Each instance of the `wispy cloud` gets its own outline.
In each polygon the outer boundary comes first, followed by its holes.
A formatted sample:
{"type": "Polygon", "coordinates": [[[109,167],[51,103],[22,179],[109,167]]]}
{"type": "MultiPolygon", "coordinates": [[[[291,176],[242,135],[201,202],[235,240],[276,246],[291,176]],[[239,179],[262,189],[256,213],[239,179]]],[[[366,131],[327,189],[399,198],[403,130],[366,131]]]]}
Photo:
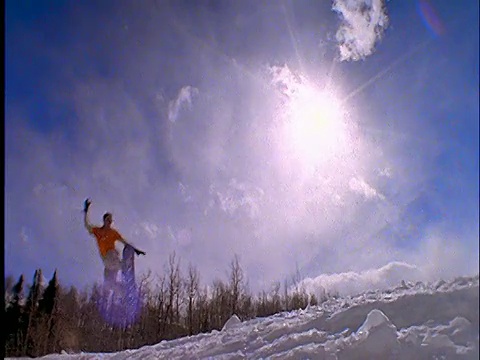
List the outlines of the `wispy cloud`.
{"type": "Polygon", "coordinates": [[[386,168],[379,169],[378,174],[383,177],[391,178],[393,176],[393,172],[391,168],[389,167],[384,167],[386,168]]]}
{"type": "Polygon", "coordinates": [[[264,191],[260,188],[243,183],[234,178],[232,178],[224,189],[218,189],[213,183],[210,187],[210,192],[213,201],[209,202],[211,207],[218,203],[219,208],[230,216],[238,215],[238,211],[244,210],[246,215],[252,218],[259,216],[259,204],[262,200],[262,196],[264,195],[264,191]]]}
{"type": "Polygon", "coordinates": [[[340,61],[348,60],[355,61],[363,59],[374,52],[376,43],[382,38],[384,32],[388,25],[388,17],[384,0],[334,0],[332,9],[340,14],[341,20],[341,24],[336,34],[340,55],[340,61]]]}
{"type": "Polygon", "coordinates": [[[355,192],[363,196],[368,199],[372,199],[377,198],[383,200],[386,198],[374,188],[361,178],[355,178],[355,177],[350,179],[349,184],[350,189],[355,192]]]}
{"type": "Polygon", "coordinates": [[[140,227],[142,231],[149,239],[156,240],[158,239],[160,234],[161,234],[161,230],[159,226],[156,224],[143,221],[140,225],[140,227]]]}
{"type": "Polygon", "coordinates": [[[183,86],[179,92],[177,98],[169,103],[168,110],[168,119],[172,122],[176,122],[178,118],[180,111],[184,108],[189,109],[192,105],[193,97],[199,93],[199,91],[197,88],[190,86],[183,86]]]}
{"type": "Polygon", "coordinates": [[[178,187],[180,193],[184,202],[188,203],[193,201],[193,198],[189,192],[189,191],[188,187],[181,182],[179,182],[178,187]]]}
{"type": "Polygon", "coordinates": [[[23,245],[28,243],[29,241],[29,237],[27,233],[27,229],[24,227],[22,227],[20,233],[20,239],[23,244],[23,245]]]}
{"type": "Polygon", "coordinates": [[[180,247],[185,248],[189,246],[191,244],[192,240],[192,234],[190,230],[186,228],[182,228],[178,230],[174,236],[176,242],[180,247]]]}

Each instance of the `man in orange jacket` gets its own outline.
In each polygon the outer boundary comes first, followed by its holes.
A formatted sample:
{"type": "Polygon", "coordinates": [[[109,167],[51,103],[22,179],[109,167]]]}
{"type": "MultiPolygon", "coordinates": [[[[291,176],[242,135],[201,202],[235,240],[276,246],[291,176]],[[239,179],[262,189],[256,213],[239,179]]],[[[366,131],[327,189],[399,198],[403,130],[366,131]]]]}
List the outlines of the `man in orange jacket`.
{"type": "Polygon", "coordinates": [[[113,220],[112,214],[107,212],[103,216],[103,226],[99,227],[91,225],[88,220],[88,211],[91,204],[90,199],[86,199],[84,203],[84,223],[85,227],[89,233],[95,236],[101,257],[104,264],[104,283],[108,289],[119,289],[117,278],[118,273],[121,269],[122,261],[118,252],[115,247],[115,241],[121,241],[124,245],[128,245],[132,247],[137,255],[145,255],[146,253],[136,248],[130,244],[122,237],[118,231],[111,227],[113,220]]]}

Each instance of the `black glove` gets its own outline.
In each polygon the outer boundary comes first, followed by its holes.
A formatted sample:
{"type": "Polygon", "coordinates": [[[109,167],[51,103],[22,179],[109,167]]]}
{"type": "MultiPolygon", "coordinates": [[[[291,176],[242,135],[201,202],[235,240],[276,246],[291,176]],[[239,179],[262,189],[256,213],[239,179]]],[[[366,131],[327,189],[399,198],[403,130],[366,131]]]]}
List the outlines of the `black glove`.
{"type": "Polygon", "coordinates": [[[145,255],[147,254],[143,251],[136,249],[135,248],[135,253],[138,255],[145,255]]]}
{"type": "Polygon", "coordinates": [[[90,205],[91,205],[91,201],[88,197],[84,202],[84,210],[82,210],[86,213],[87,212],[90,205]]]}

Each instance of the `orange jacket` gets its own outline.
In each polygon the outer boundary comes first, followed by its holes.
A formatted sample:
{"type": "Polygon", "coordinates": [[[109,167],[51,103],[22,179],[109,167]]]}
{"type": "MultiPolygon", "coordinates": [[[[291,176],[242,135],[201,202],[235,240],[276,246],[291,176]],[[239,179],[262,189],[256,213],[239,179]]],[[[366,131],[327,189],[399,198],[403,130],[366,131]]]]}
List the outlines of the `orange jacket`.
{"type": "Polygon", "coordinates": [[[115,229],[111,228],[107,229],[102,227],[92,227],[91,231],[97,240],[97,242],[101,256],[105,257],[108,251],[115,250],[115,241],[122,240],[122,236],[115,229]]]}

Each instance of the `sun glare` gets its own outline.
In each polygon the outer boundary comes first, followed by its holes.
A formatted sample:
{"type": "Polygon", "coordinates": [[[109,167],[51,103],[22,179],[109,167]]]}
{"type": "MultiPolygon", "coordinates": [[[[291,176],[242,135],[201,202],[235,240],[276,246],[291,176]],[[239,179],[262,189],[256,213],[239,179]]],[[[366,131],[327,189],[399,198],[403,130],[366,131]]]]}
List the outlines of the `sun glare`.
{"type": "Polygon", "coordinates": [[[338,154],[341,149],[345,139],[344,120],[344,115],[340,103],[331,92],[320,90],[304,84],[300,84],[295,94],[291,97],[288,105],[287,126],[287,135],[291,143],[292,150],[297,158],[309,165],[316,166],[320,165],[329,160],[334,156],[338,154]]]}

